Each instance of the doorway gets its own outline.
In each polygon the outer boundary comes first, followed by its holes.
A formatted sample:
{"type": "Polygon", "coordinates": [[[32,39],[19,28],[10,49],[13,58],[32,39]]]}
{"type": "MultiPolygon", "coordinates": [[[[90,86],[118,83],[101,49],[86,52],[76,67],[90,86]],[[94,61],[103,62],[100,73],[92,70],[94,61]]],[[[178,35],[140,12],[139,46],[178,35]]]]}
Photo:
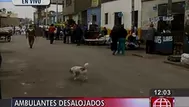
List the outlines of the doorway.
{"type": "Polygon", "coordinates": [[[138,27],[138,11],[133,11],[132,14],[131,18],[133,23],[134,20],[134,25],[137,29],[138,27]],[[133,17],[134,17],[134,18],[133,19],[133,17]]]}
{"type": "Polygon", "coordinates": [[[122,24],[122,15],[121,14],[123,13],[119,12],[116,12],[114,16],[114,25],[118,25],[118,26],[122,24]]]}
{"type": "Polygon", "coordinates": [[[96,24],[97,20],[97,16],[96,15],[92,15],[92,23],[95,24],[96,24]]]}

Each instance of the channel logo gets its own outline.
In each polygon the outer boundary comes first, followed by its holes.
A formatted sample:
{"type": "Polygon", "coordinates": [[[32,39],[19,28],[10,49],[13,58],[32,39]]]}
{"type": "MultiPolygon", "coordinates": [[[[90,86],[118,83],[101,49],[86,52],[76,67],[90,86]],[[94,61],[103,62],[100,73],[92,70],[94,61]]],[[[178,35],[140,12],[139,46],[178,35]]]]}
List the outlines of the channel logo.
{"type": "Polygon", "coordinates": [[[158,97],[152,97],[151,100],[151,107],[173,107],[174,103],[174,98],[158,97]]]}

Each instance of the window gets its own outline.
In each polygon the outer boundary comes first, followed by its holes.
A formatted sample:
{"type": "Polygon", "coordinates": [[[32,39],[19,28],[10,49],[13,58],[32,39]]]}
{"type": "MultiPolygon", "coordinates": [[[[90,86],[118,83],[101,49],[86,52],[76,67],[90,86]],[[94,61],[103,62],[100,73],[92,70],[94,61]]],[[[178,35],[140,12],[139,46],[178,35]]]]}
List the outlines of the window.
{"type": "Polygon", "coordinates": [[[66,0],[66,7],[70,6],[72,4],[72,0],[66,0]]]}
{"type": "Polygon", "coordinates": [[[108,24],[108,13],[105,13],[105,24],[108,24]]]}

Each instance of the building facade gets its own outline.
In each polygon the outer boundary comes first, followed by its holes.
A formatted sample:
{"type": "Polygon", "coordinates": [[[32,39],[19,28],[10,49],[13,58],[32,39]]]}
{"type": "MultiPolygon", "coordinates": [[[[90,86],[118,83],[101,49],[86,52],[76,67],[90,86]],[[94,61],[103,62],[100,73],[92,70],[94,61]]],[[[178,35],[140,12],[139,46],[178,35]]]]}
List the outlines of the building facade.
{"type": "Polygon", "coordinates": [[[90,7],[87,11],[87,19],[88,25],[92,23],[95,24],[97,24],[100,28],[101,24],[101,0],[92,0],[91,5],[91,9],[90,7]]]}
{"type": "MultiPolygon", "coordinates": [[[[142,29],[147,29],[148,26],[152,21],[157,29],[158,23],[157,24],[158,20],[154,20],[157,19],[155,18],[159,16],[166,15],[167,13],[167,8],[168,0],[143,0],[142,5],[142,29]]],[[[184,1],[186,0],[172,0],[173,4],[172,5],[173,11],[172,9],[173,14],[178,14],[176,13],[184,14],[184,1]],[[181,4],[180,6],[178,5],[181,4]]]]}
{"type": "MultiPolygon", "coordinates": [[[[101,26],[104,27],[109,28],[107,29],[111,30],[115,24],[116,25],[124,24],[124,27],[129,30],[131,29],[132,23],[132,0],[102,0],[101,9],[101,26]]],[[[134,9],[136,14],[135,15],[135,20],[137,23],[137,27],[140,28],[141,26],[141,0],[135,0],[134,3],[134,9]]]]}
{"type": "MultiPolygon", "coordinates": [[[[162,31],[162,30],[167,28],[167,26],[168,26],[166,22],[162,17],[167,17],[167,14],[168,0],[143,0],[142,5],[142,27],[141,25],[142,31],[142,35],[145,36],[146,32],[146,31],[148,28],[150,23],[153,23],[157,29],[158,31],[162,31]]],[[[172,21],[171,23],[172,27],[171,27],[173,34],[179,35],[183,35],[184,27],[184,23],[185,5],[185,0],[172,0],[172,21]]]]}
{"type": "Polygon", "coordinates": [[[87,18],[88,24],[89,24],[93,23],[98,25],[100,28],[101,24],[101,8],[99,7],[94,7],[96,8],[91,8],[87,10],[87,18]]]}
{"type": "Polygon", "coordinates": [[[91,0],[85,0],[85,2],[82,0],[64,0],[64,1],[63,5],[64,3],[63,9],[64,21],[66,21],[71,18],[72,19],[78,24],[87,24],[87,14],[86,10],[91,6],[91,0]]]}

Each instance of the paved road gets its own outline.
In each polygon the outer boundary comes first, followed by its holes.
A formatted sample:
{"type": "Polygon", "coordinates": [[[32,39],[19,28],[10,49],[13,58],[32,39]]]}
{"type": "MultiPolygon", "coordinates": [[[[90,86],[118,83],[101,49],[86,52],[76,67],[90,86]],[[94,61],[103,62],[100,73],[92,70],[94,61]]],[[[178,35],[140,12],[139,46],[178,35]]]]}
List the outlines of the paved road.
{"type": "Polygon", "coordinates": [[[50,46],[49,41],[42,38],[38,38],[35,45],[33,49],[29,49],[25,37],[19,36],[14,36],[12,43],[1,43],[1,49],[3,52],[4,61],[1,75],[2,83],[2,90],[4,98],[9,98],[15,96],[39,96],[48,96],[46,97],[54,96],[58,97],[65,96],[91,96],[95,97],[106,96],[106,97],[111,96],[119,97],[126,96],[133,96],[137,97],[148,96],[150,88],[189,88],[189,83],[188,85],[189,77],[189,70],[165,64],[159,59],[142,59],[131,55],[132,52],[127,52],[127,56],[112,56],[110,50],[103,47],[82,46],[78,47],[74,45],[70,45],[64,44],[60,41],[50,46]],[[81,84],[78,82],[71,80],[71,76],[69,72],[70,67],[77,65],[81,65],[86,62],[90,63],[88,76],[89,76],[88,82],[81,84]]]}

